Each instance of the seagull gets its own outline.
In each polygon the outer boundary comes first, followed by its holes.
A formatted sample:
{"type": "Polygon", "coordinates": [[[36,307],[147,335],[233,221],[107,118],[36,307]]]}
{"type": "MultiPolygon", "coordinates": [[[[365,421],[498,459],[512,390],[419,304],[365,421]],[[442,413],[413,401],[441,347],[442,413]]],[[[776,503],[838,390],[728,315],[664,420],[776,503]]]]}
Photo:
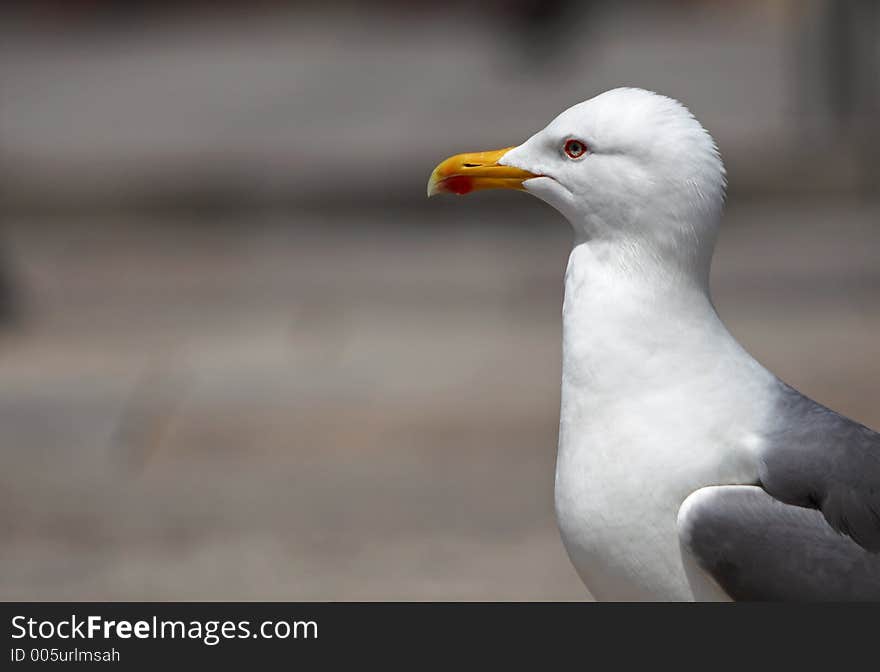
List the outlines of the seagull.
{"type": "Polygon", "coordinates": [[[683,104],[641,88],[618,88],[571,107],[518,147],[452,156],[436,166],[428,181],[428,195],[498,188],[526,191],[560,211],[575,232],[564,281],[561,405],[555,480],[555,511],[564,546],[581,579],[595,599],[618,601],[766,600],[771,601],[880,600],[880,434],[805,397],[764,368],[731,335],[715,310],[709,288],[710,267],[724,200],[725,172],[715,141],[683,104]]]}

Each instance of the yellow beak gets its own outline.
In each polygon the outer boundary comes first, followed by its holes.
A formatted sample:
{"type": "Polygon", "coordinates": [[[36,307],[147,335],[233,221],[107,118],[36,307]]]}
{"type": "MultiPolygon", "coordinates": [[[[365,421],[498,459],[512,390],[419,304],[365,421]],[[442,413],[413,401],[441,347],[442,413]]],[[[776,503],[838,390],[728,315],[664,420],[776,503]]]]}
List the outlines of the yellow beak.
{"type": "Polygon", "coordinates": [[[455,155],[443,161],[433,171],[428,181],[427,192],[428,197],[441,193],[454,193],[460,195],[466,194],[472,191],[488,189],[524,189],[523,182],[537,176],[527,171],[507,166],[499,165],[498,161],[513,147],[509,147],[504,149],[455,155]]]}

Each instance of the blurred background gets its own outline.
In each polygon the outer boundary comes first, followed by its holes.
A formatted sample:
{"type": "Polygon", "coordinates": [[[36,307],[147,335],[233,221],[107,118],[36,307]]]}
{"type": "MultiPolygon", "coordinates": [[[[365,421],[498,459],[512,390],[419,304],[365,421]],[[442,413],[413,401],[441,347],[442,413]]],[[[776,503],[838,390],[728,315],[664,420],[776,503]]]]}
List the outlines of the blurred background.
{"type": "Polygon", "coordinates": [[[560,215],[525,195],[495,192],[426,201],[425,182],[435,163],[454,152],[516,145],[572,104],[620,84],[649,88],[683,100],[718,140],[730,174],[729,206],[713,272],[716,305],[736,336],[770,369],[817,400],[876,428],[880,424],[880,4],[872,0],[548,2],[124,2],[120,0],[36,0],[0,10],[0,599],[186,599],[588,599],[557,538],[552,495],[559,394],[562,279],[571,233],[560,215]]]}

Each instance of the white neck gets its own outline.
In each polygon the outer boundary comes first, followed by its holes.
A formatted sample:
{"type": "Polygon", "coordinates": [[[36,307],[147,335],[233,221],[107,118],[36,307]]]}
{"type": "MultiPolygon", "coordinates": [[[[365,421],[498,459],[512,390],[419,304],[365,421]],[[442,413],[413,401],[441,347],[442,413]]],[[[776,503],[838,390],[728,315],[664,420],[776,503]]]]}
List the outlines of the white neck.
{"type": "Polygon", "coordinates": [[[708,297],[709,291],[709,274],[720,222],[722,201],[718,199],[707,204],[693,202],[681,197],[682,204],[673,209],[665,200],[646,204],[628,211],[608,205],[592,207],[586,213],[575,208],[563,212],[573,228],[575,236],[575,248],[590,250],[594,261],[612,268],[617,267],[646,282],[659,283],[658,287],[668,287],[672,284],[698,286],[708,297]]]}
{"type": "Polygon", "coordinates": [[[679,366],[693,367],[700,355],[711,356],[710,350],[721,340],[726,340],[728,334],[716,314],[709,295],[708,268],[683,264],[670,266],[665,259],[648,254],[636,244],[622,244],[617,241],[581,241],[573,248],[566,273],[563,318],[564,363],[563,371],[569,382],[597,393],[613,391],[617,394],[627,387],[662,383],[669,380],[670,369],[679,366]]]}

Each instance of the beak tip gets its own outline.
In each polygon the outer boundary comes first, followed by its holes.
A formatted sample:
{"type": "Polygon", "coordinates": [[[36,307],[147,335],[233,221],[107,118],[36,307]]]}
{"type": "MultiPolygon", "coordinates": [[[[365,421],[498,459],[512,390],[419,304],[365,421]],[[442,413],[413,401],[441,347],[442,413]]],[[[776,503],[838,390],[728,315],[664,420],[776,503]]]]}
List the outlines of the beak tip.
{"type": "Polygon", "coordinates": [[[430,176],[427,185],[427,197],[430,198],[442,192],[441,185],[441,179],[436,168],[430,176]]]}

